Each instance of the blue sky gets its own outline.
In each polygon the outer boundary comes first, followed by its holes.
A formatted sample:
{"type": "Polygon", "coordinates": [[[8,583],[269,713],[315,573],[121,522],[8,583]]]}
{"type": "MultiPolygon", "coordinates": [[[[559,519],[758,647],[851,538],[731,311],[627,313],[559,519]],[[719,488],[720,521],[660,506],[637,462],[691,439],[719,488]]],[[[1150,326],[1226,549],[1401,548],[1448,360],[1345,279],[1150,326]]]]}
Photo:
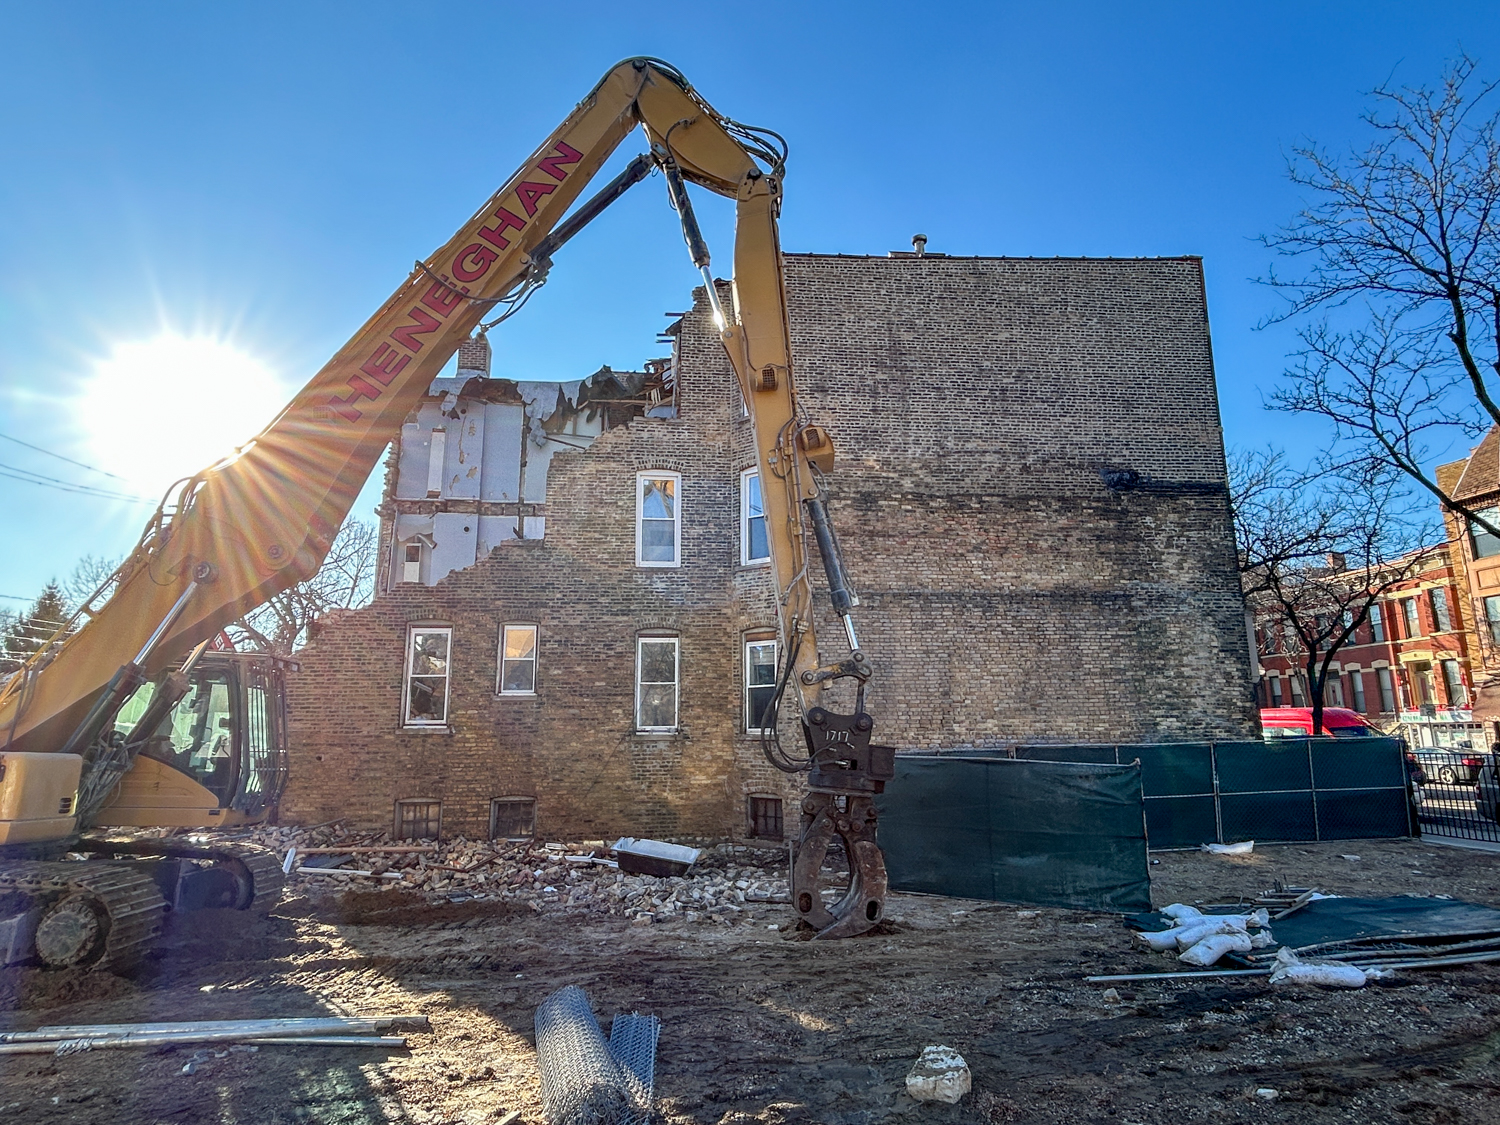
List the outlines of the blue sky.
{"type": "MultiPolygon", "coordinates": [[[[1281,442],[1300,460],[1320,447],[1319,426],[1261,410],[1294,342],[1287,327],[1256,331],[1278,300],[1254,281],[1270,260],[1254,238],[1285,221],[1299,205],[1283,164],[1288,147],[1310,137],[1338,150],[1360,140],[1365,92],[1382,81],[1430,82],[1461,48],[1500,78],[1500,5],[1482,3],[1038,4],[571,4],[191,3],[37,5],[3,0],[0,50],[0,433],[124,477],[128,469],[89,440],[77,400],[99,358],[165,331],[216,336],[271,367],[289,396],[522,160],[615,60],[645,53],[673,61],[723,113],[782,132],[791,143],[782,238],[787,250],[882,254],[924,231],[934,252],[989,255],[1204,256],[1226,438],[1235,445],[1281,442]]],[[[573,379],[604,364],[629,369],[653,354],[663,312],[686,307],[695,278],[658,178],[652,178],[563,251],[549,283],[525,311],[493,335],[497,375],[573,379]]],[[[0,479],[0,594],[27,597],[86,553],[119,555],[133,543],[150,508],[0,479]]],[[[3,440],[0,463],[62,480],[142,491],[3,440]]],[[[148,403],[127,429],[142,454],[177,441],[166,407],[148,403]]],[[[729,272],[731,207],[708,198],[699,205],[720,274],[729,272]]],[[[199,401],[232,416],[251,412],[250,397],[205,372],[199,401]]],[[[615,165],[641,149],[628,138],[615,165]]]]}

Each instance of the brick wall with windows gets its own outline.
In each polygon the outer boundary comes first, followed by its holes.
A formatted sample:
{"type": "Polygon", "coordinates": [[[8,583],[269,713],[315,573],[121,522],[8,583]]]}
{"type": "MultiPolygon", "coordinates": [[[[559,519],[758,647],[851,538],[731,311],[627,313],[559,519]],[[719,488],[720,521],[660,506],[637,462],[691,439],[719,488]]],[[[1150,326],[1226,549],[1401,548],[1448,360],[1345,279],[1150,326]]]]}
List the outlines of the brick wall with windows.
{"type": "MultiPolygon", "coordinates": [[[[1049,260],[791,255],[786,262],[798,385],[812,420],[831,428],[841,456],[829,483],[845,557],[863,603],[855,617],[876,673],[869,692],[877,740],[908,749],[1015,741],[1143,741],[1252,737],[1258,730],[1230,530],[1201,268],[1197,259],[1049,260]]],[[[509,541],[433,586],[399,585],[367,607],[323,622],[290,684],[292,771],[282,817],[389,825],[398,800],[440,800],[444,833],[483,836],[497,822],[496,801],[534,800],[535,832],[544,836],[771,834],[777,809],[794,835],[801,780],[770,768],[749,726],[776,624],[769,569],[744,547],[751,438],[701,291],[677,338],[678,417],[636,419],[551,462],[546,539],[509,541]],[[446,721],[417,728],[402,724],[412,629],[449,630],[446,721]],[[507,668],[534,691],[502,694],[507,668]]],[[[824,598],[818,636],[823,661],[842,656],[845,643],[824,598]]],[[[796,746],[796,722],[783,715],[782,738],[796,746]]]]}

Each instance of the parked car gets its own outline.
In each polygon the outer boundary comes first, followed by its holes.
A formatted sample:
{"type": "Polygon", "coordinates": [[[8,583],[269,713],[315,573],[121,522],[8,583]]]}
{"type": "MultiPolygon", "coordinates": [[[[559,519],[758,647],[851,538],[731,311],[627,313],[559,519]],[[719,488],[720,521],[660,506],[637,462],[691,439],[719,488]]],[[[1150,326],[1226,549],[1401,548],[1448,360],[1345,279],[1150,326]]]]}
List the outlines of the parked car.
{"type": "Polygon", "coordinates": [[[1410,751],[1428,777],[1446,785],[1475,785],[1485,759],[1471,749],[1451,748],[1412,747],[1410,751]]]}
{"type": "Polygon", "coordinates": [[[1494,757],[1490,757],[1481,767],[1476,778],[1475,798],[1476,808],[1480,816],[1493,822],[1500,823],[1500,774],[1494,757]]]}
{"type": "MultiPolygon", "coordinates": [[[[1304,707],[1264,708],[1260,711],[1264,739],[1271,740],[1282,738],[1309,738],[1313,736],[1312,709],[1304,707]]],[[[1342,738],[1376,737],[1379,733],[1368,726],[1358,712],[1343,708],[1328,707],[1323,709],[1321,735],[1342,738]]]]}

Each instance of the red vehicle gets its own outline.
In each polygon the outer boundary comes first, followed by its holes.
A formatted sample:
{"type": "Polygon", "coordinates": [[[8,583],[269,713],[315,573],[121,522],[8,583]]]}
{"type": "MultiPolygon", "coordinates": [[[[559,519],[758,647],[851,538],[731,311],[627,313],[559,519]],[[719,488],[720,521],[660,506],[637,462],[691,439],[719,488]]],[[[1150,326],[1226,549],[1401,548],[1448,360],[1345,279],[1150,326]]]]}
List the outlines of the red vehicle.
{"type": "MultiPolygon", "coordinates": [[[[1264,738],[1268,740],[1280,738],[1308,738],[1313,736],[1312,709],[1305,707],[1263,708],[1260,712],[1264,738]]],[[[1319,735],[1341,738],[1374,737],[1379,733],[1368,726],[1359,713],[1345,708],[1325,707],[1322,712],[1322,728],[1319,735]]]]}

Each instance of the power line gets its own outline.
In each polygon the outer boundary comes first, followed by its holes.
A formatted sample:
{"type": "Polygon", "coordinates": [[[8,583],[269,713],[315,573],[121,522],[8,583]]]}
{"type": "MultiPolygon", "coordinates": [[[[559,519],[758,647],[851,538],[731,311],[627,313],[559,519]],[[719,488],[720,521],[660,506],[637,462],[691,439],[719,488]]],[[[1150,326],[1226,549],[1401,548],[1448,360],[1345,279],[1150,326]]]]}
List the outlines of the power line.
{"type": "Polygon", "coordinates": [[[43,454],[102,475],[121,480],[126,479],[117,475],[56,453],[50,450],[40,447],[5,434],[0,433],[0,439],[6,440],[43,454]]]}
{"type": "Polygon", "coordinates": [[[55,489],[61,491],[101,498],[140,503],[156,503],[144,497],[114,492],[72,482],[65,481],[0,463],[0,476],[55,489]]]}

